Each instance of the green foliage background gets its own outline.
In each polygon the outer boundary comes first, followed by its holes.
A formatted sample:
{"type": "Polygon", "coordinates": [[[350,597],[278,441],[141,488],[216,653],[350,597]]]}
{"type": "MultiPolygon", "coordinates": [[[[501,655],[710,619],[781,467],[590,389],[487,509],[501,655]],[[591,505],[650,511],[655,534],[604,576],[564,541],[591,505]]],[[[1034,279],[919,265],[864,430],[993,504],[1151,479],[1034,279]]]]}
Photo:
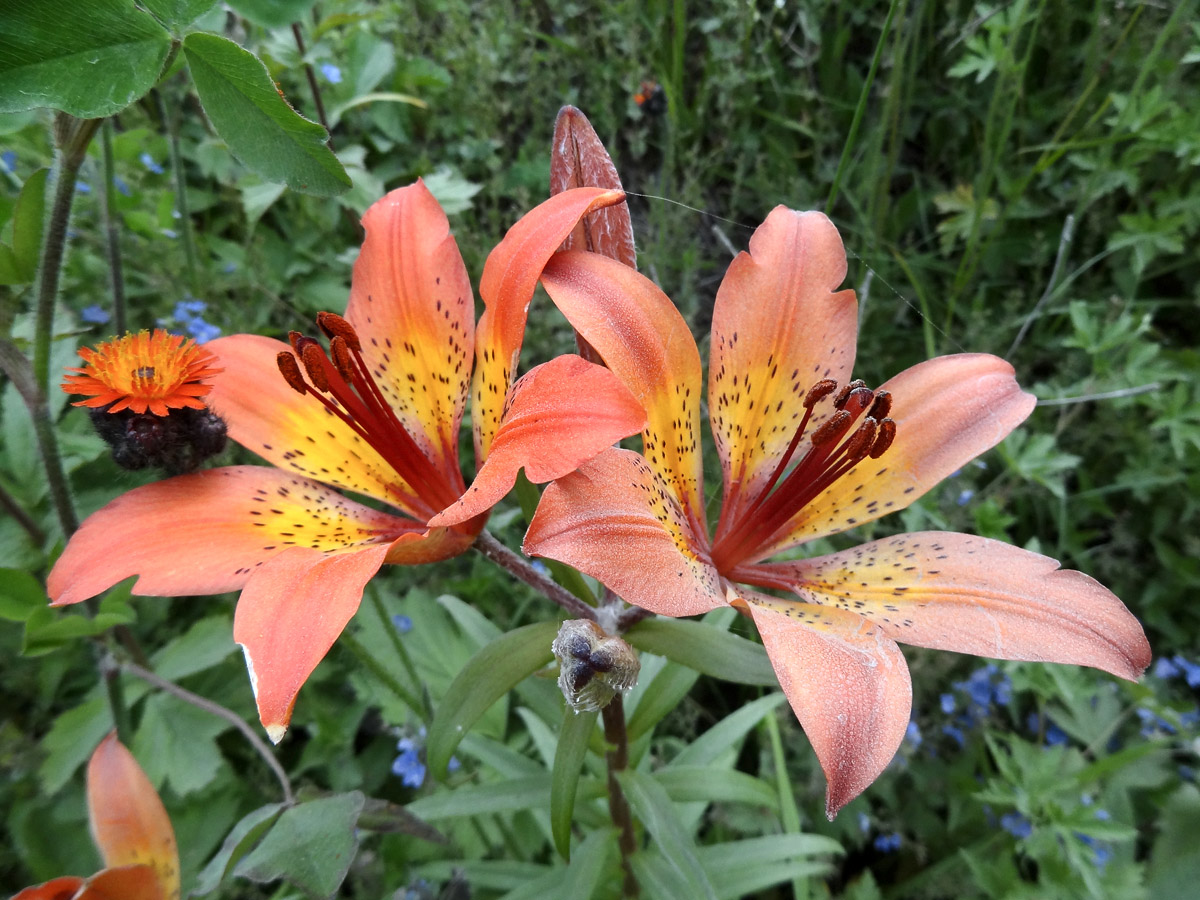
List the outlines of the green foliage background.
{"type": "MultiPolygon", "coordinates": [[[[1018,434],[871,535],[924,527],[971,531],[1049,554],[1102,580],[1144,623],[1157,657],[1196,660],[1200,646],[1200,510],[1200,291],[1200,109],[1194,99],[1200,52],[1195,3],[778,2],[257,2],[147,4],[177,37],[205,30],[254,51],[295,110],[316,121],[316,84],[340,164],[314,163],[332,182],[314,195],[290,190],[243,145],[220,136],[200,107],[198,62],[235,51],[202,34],[188,36],[155,91],[114,117],[115,206],[132,328],[172,319],[180,300],[203,300],[203,318],[226,333],[310,331],[316,311],[344,309],[361,212],[387,190],[421,176],[444,204],[475,283],[485,255],[514,220],[546,195],[550,134],[560,105],[583,108],[610,150],[631,196],[641,267],[673,297],[703,340],[716,287],[733,253],[774,205],[826,209],[842,230],[862,308],[858,375],[873,384],[928,356],[967,350],[1004,355],[1042,403],[1018,434]],[[633,102],[644,80],[661,86],[661,110],[633,102]]],[[[909,650],[919,731],[882,779],[830,824],[821,816],[823,780],[797,723],[774,703],[696,760],[725,794],[692,796],[687,777],[646,777],[670,765],[770,689],[697,677],[695,670],[648,655],[631,709],[648,709],[627,790],[647,827],[666,803],[672,825],[653,837],[708,874],[715,897],[1190,897],[1200,870],[1197,758],[1196,684],[1160,669],[1136,687],[1087,671],[1005,663],[991,678],[1011,686],[1008,701],[969,705],[966,681],[978,660],[909,650]],[[792,858],[756,844],[779,870],[762,884],[721,853],[736,838],[767,839],[797,829],[841,843],[841,855],[792,835],[792,858]]],[[[424,717],[386,688],[386,677],[407,677],[437,705],[468,658],[502,632],[553,617],[543,601],[472,555],[443,566],[390,571],[375,581],[350,633],[380,664],[373,672],[339,645],[301,693],[291,734],[278,752],[295,785],[335,794],[323,821],[362,828],[340,897],[432,897],[457,878],[479,897],[532,897],[530,885],[556,885],[562,896],[616,897],[596,746],[583,766],[573,867],[557,862],[546,807],[562,705],[549,679],[532,678],[485,715],[457,751],[461,768],[413,790],[389,771],[399,736],[419,741],[424,717]],[[403,805],[444,831],[449,845],[413,836],[388,807],[367,824],[360,795],[403,805]],[[393,615],[409,616],[413,630],[395,637],[393,615]]],[[[82,616],[45,610],[41,580],[62,539],[23,404],[7,380],[0,396],[0,486],[37,526],[0,519],[0,756],[7,774],[1,785],[0,889],[97,868],[86,833],[80,766],[109,727],[82,616]]],[[[180,837],[185,887],[216,886],[220,872],[197,875],[241,817],[279,798],[271,774],[227,725],[129,678],[124,687],[138,727],[134,749],[162,789],[180,837]]],[[[228,635],[234,597],[130,601],[118,588],[105,599],[103,624],[126,621],[162,675],[255,719],[244,668],[228,635]]],[[[88,306],[110,307],[99,138],[80,173],[53,358],[55,372],[110,331],[79,318],[88,306]]],[[[32,288],[21,262],[20,189],[53,159],[45,110],[0,115],[0,271],[9,272],[0,328],[25,347],[32,336],[32,288]]],[[[116,469],[82,413],[51,401],[81,515],[146,479],[116,469]]],[[[324,888],[283,881],[263,848],[210,897],[281,897],[324,888]]],[[[570,349],[570,330],[542,298],[531,317],[528,360],[570,349]]],[[[517,547],[526,520],[515,500],[495,512],[491,529],[517,547]]],[[[677,884],[647,862],[645,883],[677,884]]]]}

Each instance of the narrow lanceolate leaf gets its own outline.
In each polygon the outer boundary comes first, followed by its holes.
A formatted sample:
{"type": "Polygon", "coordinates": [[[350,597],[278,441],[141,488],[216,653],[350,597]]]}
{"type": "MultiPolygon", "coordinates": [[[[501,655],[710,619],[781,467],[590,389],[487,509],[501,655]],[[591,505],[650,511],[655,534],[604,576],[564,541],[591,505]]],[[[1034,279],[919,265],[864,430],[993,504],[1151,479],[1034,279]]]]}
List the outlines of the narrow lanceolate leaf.
{"type": "Polygon", "coordinates": [[[253,171],[268,180],[285,183],[294,190],[320,196],[331,196],[343,193],[351,187],[351,180],[327,144],[328,135],[323,127],[299,115],[280,94],[264,64],[253,54],[225,38],[205,33],[191,33],[183,41],[184,52],[205,113],[237,158],[253,171]]]}
{"type": "Polygon", "coordinates": [[[688,620],[664,618],[645,619],[625,634],[629,643],[639,650],[660,655],[707,675],[736,683],[769,686],[777,684],[775,673],[762,646],[709,624],[688,620]]]}
{"type": "Polygon", "coordinates": [[[451,684],[437,709],[429,730],[426,749],[428,765],[436,777],[444,777],[448,763],[463,736],[491,705],[527,676],[548,663],[553,657],[551,646],[559,627],[559,622],[544,622],[522,627],[506,633],[487,645],[466,664],[451,684]]]}
{"type": "Polygon", "coordinates": [[[10,285],[30,283],[34,280],[41,244],[45,211],[45,186],[49,169],[42,168],[30,175],[23,186],[14,209],[12,224],[13,237],[11,247],[0,243],[0,285],[10,285]]]}
{"type": "Polygon", "coordinates": [[[571,823],[573,816],[577,786],[588,745],[599,711],[595,710],[576,713],[568,708],[564,713],[563,725],[560,731],[553,767],[551,790],[551,826],[556,848],[563,859],[570,860],[571,823]]]}
{"type": "Polygon", "coordinates": [[[132,0],[91,0],[68,7],[45,0],[7,0],[0,4],[0,114],[42,107],[54,108],[85,119],[111,116],[143,97],[157,81],[170,48],[169,34],[147,13],[136,8],[132,0]]]}
{"type": "Polygon", "coordinates": [[[651,847],[658,850],[669,868],[661,874],[678,886],[669,896],[686,897],[692,900],[717,900],[717,894],[708,880],[699,860],[697,849],[681,823],[675,809],[663,787],[656,782],[652,776],[629,770],[618,774],[621,787],[638,821],[642,823],[652,838],[651,847]]]}

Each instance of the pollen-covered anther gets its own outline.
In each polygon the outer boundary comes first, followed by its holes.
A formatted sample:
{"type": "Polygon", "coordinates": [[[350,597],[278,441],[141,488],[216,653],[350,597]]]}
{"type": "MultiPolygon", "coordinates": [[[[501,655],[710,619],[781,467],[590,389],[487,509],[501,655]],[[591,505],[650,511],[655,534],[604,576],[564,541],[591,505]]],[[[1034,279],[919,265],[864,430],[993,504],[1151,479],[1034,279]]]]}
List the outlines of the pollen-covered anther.
{"type": "Polygon", "coordinates": [[[857,387],[849,393],[840,407],[856,418],[873,406],[874,393],[866,387],[857,387]]]}
{"type": "Polygon", "coordinates": [[[838,410],[812,434],[811,442],[813,447],[820,447],[839,440],[847,427],[851,424],[853,417],[850,413],[844,410],[838,410]]]}
{"type": "Polygon", "coordinates": [[[355,352],[361,352],[361,343],[355,330],[348,320],[339,315],[328,312],[320,312],[317,317],[317,324],[331,340],[339,337],[345,340],[351,350],[355,352]]]}
{"type": "Polygon", "coordinates": [[[806,394],[803,403],[805,408],[810,410],[821,400],[832,393],[837,389],[837,382],[831,379],[825,379],[818,382],[811,387],[806,394]]]}
{"type": "Polygon", "coordinates": [[[277,355],[277,365],[285,381],[295,390],[302,395],[307,393],[308,387],[304,379],[298,362],[293,354],[286,351],[280,351],[277,355]]]}
{"type": "Polygon", "coordinates": [[[330,348],[330,357],[339,374],[348,382],[354,382],[354,364],[351,350],[346,339],[339,334],[331,339],[330,348]]]}
{"type": "Polygon", "coordinates": [[[889,391],[881,391],[875,392],[875,398],[868,413],[869,416],[880,422],[889,415],[892,405],[892,396],[889,391]]]}
{"type": "Polygon", "coordinates": [[[897,429],[895,421],[890,418],[880,419],[877,433],[869,454],[872,459],[878,459],[889,449],[895,439],[897,429]]]}
{"type": "Polygon", "coordinates": [[[301,360],[312,384],[320,391],[328,393],[331,389],[324,369],[326,358],[319,346],[314,340],[301,341],[301,360]]]}
{"type": "Polygon", "coordinates": [[[873,448],[878,428],[877,421],[868,416],[854,432],[846,443],[845,456],[847,460],[859,461],[867,457],[873,448]]]}
{"type": "Polygon", "coordinates": [[[865,381],[859,379],[850,382],[841,389],[836,396],[834,402],[835,407],[839,409],[843,408],[848,398],[853,391],[866,387],[865,381]]]}
{"type": "Polygon", "coordinates": [[[300,343],[304,340],[309,340],[300,332],[292,330],[290,331],[288,337],[294,352],[299,355],[301,351],[300,343]]]}

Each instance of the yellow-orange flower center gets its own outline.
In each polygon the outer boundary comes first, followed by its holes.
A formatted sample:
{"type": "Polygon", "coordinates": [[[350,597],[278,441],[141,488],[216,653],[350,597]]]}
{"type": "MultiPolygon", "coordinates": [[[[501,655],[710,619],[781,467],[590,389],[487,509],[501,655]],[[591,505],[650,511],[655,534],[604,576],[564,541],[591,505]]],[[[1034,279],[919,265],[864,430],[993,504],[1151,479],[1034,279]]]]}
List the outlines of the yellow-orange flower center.
{"type": "Polygon", "coordinates": [[[157,328],[153,333],[145,330],[120,337],[92,348],[80,348],[79,353],[86,366],[70,369],[61,387],[66,393],[84,395],[89,399],[75,402],[74,406],[109,407],[107,412],[116,413],[127,409],[139,414],[149,412],[158,416],[166,416],[172,408],[204,409],[205,404],[201,398],[210,392],[212,385],[204,380],[224,370],[215,365],[216,357],[187,338],[157,328]]]}

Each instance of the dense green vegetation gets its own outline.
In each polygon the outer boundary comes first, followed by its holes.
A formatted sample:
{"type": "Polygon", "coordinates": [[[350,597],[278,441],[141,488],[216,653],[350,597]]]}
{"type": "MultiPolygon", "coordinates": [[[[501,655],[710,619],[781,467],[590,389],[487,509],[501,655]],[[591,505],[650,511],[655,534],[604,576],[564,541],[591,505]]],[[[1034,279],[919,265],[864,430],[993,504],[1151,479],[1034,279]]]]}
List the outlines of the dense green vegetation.
{"type": "MultiPolygon", "coordinates": [[[[289,2],[298,26],[267,27],[266,2],[193,3],[196,29],[224,35],[260,56],[291,106],[330,127],[332,147],[354,186],[334,198],[292,191],[240,162],[200,108],[199,45],[179,54],[155,88],[96,132],[79,172],[50,355],[51,384],[78,348],[114,334],[110,224],[119,244],[127,328],[171,326],[202,340],[217,334],[311,332],[317,311],[344,309],[362,212],[388,190],[422,176],[445,208],[475,285],[487,253],[519,216],[546,197],[552,128],[562,104],[582,108],[611,152],[629,193],[641,268],[678,303],[705,353],[712,301],[728,262],[774,205],[826,210],[842,231],[862,312],[857,375],[873,385],[926,357],[966,350],[1004,356],[1040,404],[1021,429],[903,513],[819,544],[823,551],[904,530],[941,529],[985,535],[1052,556],[1108,585],[1144,624],[1157,662],[1138,685],[1092,671],[905,649],[914,679],[914,725],[893,766],[831,823],[824,818],[824,778],[797,722],[772,688],[714,679],[647,653],[631,707],[634,812],[672,866],[643,868],[644,896],[706,876],[716,897],[1190,898],[1200,871],[1197,749],[1200,745],[1200,501],[1200,255],[1200,109],[1194,99],[1200,52],[1196,3],[934,2],[641,3],[289,2]],[[650,777],[684,753],[711,769],[712,795],[650,777]],[[104,213],[107,176],[113,177],[111,222],[104,213]],[[662,94],[639,106],[648,81],[662,94]]],[[[555,853],[548,796],[555,746],[567,729],[552,677],[530,677],[478,721],[443,779],[424,769],[425,716],[389,687],[399,678],[437,709],[466,661],[500,633],[554,618],[555,608],[473,552],[438,566],[390,567],[372,582],[360,613],[301,693],[288,738],[275,750],[298,794],[338,805],[323,827],[359,830],[337,897],[414,897],[619,896],[620,870],[605,811],[603,756],[598,732],[582,767],[571,867],[555,853]],[[438,842],[379,800],[406,806],[447,838],[438,842]]],[[[127,583],[109,593],[94,624],[77,611],[45,610],[44,578],[65,537],[18,379],[5,367],[0,398],[0,621],[1,889],[99,869],[85,826],[82,765],[113,721],[96,666],[132,659],[257,723],[242,656],[229,638],[235,596],[130,600],[127,583]],[[104,630],[120,622],[149,660],[104,630]]],[[[280,797],[273,774],[230,724],[126,674],[117,679],[131,714],[131,746],[162,793],[180,841],[184,890],[215,886],[222,872],[204,868],[242,817],[280,797]]],[[[79,518],[155,475],[119,470],[83,413],[55,389],[48,405],[79,518]]],[[[55,159],[50,110],[0,114],[0,222],[19,221],[21,190],[55,159]]],[[[274,859],[227,877],[210,897],[321,896],[320,879],[271,868],[274,859]]],[[[36,286],[18,271],[0,292],[0,338],[34,357],[36,286]]],[[[542,296],[533,301],[525,361],[572,349],[571,328],[542,296]]],[[[489,529],[515,549],[528,521],[514,495],[494,511],[489,529]]],[[[714,621],[752,640],[755,629],[732,614],[714,621]]],[[[0,230],[5,249],[24,239],[11,223],[0,230]]],[[[254,461],[232,445],[220,463],[254,461]]]]}

